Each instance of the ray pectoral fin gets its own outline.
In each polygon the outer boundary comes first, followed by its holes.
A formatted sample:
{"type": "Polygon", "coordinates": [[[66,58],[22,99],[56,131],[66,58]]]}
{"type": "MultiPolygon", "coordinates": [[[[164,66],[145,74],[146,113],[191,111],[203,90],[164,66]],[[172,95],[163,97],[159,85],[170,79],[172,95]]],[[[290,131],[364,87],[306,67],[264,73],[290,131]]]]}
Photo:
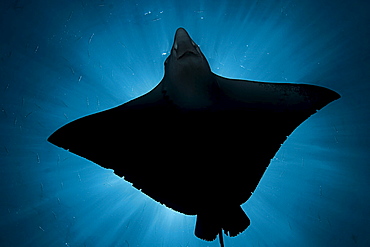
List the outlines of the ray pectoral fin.
{"type": "MultiPolygon", "coordinates": [[[[80,118],[69,123],[60,128],[51,135],[48,139],[50,143],[67,150],[82,157],[90,160],[104,167],[114,169],[117,165],[117,158],[122,152],[123,144],[131,143],[137,139],[138,133],[145,130],[145,126],[151,118],[153,112],[159,112],[164,108],[162,99],[161,84],[158,84],[153,90],[142,96],[114,108],[110,109],[80,118]]],[[[115,171],[117,175],[121,175],[117,169],[115,171]]]]}
{"type": "Polygon", "coordinates": [[[82,157],[90,160],[99,164],[101,164],[97,162],[101,161],[104,156],[100,155],[104,150],[104,144],[107,141],[103,139],[104,135],[108,134],[106,128],[102,128],[102,123],[103,122],[99,121],[100,117],[96,115],[102,113],[98,113],[89,116],[78,119],[65,125],[53,133],[48,139],[49,142],[59,147],[67,150],[73,153],[82,157]]]}
{"type": "Polygon", "coordinates": [[[279,112],[304,112],[313,114],[316,111],[333,101],[340,98],[339,94],[329,89],[323,87],[305,84],[283,83],[272,83],[243,80],[229,79],[215,75],[220,89],[224,96],[230,100],[238,103],[242,107],[250,108],[251,107],[256,110],[279,112]]]}
{"type": "MultiPolygon", "coordinates": [[[[248,149],[250,155],[252,155],[255,163],[268,165],[270,159],[272,159],[282,144],[291,133],[303,122],[318,110],[340,97],[337,93],[329,89],[313,85],[282,83],[271,83],[229,79],[218,76],[216,78],[220,91],[220,97],[222,104],[221,109],[225,112],[231,112],[228,116],[233,117],[238,126],[232,129],[243,130],[243,131],[234,136],[245,136],[251,144],[248,149]]],[[[259,178],[255,182],[256,186],[265,169],[261,169],[255,178],[259,178]]]]}
{"type": "Polygon", "coordinates": [[[122,152],[122,143],[126,143],[132,139],[135,133],[125,131],[135,124],[141,127],[133,120],[137,117],[128,110],[122,109],[122,105],[115,108],[110,109],[77,119],[65,125],[53,133],[48,139],[48,141],[55,145],[96,163],[104,167],[113,169],[113,167],[119,159],[117,159],[122,152]]]}
{"type": "Polygon", "coordinates": [[[305,93],[306,96],[311,99],[311,102],[316,106],[318,110],[335,100],[339,99],[341,97],[339,94],[332,90],[323,87],[311,85],[305,85],[301,84],[300,86],[303,90],[307,90],[305,93]]]}

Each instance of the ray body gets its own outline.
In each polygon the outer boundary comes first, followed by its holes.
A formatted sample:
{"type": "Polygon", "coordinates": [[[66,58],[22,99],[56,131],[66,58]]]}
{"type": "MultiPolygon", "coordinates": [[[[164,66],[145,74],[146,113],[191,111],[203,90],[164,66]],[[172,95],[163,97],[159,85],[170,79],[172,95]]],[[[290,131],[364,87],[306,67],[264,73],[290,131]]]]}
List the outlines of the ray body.
{"type": "Polygon", "coordinates": [[[161,82],[152,90],[146,94],[131,101],[111,109],[81,118],[65,125],[52,134],[48,140],[54,144],[109,169],[133,184],[133,186],[155,200],[179,212],[190,215],[197,215],[195,236],[207,240],[214,240],[221,230],[231,236],[235,236],[247,228],[250,221],[239,205],[246,202],[255,189],[271,160],[282,144],[295,128],[318,110],[341,96],[326,88],[311,85],[282,83],[269,83],[229,79],[213,74],[203,54],[184,29],[179,28],[176,32],[171,54],[165,62],[165,74],[161,82]]]}

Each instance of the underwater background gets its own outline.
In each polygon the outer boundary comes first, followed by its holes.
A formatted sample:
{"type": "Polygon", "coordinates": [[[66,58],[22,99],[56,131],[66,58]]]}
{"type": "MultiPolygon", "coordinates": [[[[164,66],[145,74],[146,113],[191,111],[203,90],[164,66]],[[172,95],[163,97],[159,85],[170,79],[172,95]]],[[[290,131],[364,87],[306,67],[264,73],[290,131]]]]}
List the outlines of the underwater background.
{"type": "MultiPolygon", "coordinates": [[[[0,2],[0,246],[185,246],[219,246],[218,240],[207,242],[196,238],[193,233],[196,218],[176,212],[154,201],[108,170],[48,143],[46,138],[61,126],[77,118],[122,104],[147,92],[159,83],[164,73],[163,63],[170,51],[175,31],[179,27],[185,27],[206,56],[214,73],[227,77],[263,81],[307,83],[327,87],[341,94],[342,98],[325,107],[298,127],[282,146],[272,161],[255,192],[242,206],[252,222],[246,231],[234,238],[224,236],[225,246],[370,246],[370,135],[369,131],[370,115],[370,1],[362,0],[299,0],[208,1],[132,0],[86,0],[68,1],[16,0],[0,2]]],[[[245,165],[239,172],[249,172],[244,168],[253,167],[245,156],[245,165]]],[[[123,149],[120,162],[125,163],[125,154],[123,149]]],[[[279,119],[271,119],[271,125],[278,123],[279,119]]],[[[170,157],[164,150],[163,159],[170,157]]],[[[174,164],[174,168],[181,172],[181,168],[174,164]]]]}

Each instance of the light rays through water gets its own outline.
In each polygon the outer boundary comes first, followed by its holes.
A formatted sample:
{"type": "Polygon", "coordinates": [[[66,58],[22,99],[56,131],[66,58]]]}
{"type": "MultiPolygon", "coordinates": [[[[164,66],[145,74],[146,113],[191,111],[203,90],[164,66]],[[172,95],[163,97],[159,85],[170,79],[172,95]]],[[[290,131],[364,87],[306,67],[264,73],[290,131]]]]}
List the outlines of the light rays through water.
{"type": "MultiPolygon", "coordinates": [[[[342,99],[327,106],[304,123],[290,136],[277,154],[250,200],[242,206],[253,223],[244,233],[235,238],[225,238],[226,246],[364,246],[370,243],[367,231],[370,226],[364,219],[368,219],[369,185],[368,150],[370,146],[367,132],[369,120],[369,55],[368,4],[363,1],[272,1],[268,0],[248,1],[186,1],[107,1],[55,1],[48,3],[37,1],[1,3],[0,12],[1,34],[0,67],[0,128],[1,196],[0,213],[2,218],[0,243],[5,246],[219,246],[218,242],[205,242],[195,238],[193,234],[195,218],[177,213],[155,202],[107,170],[47,143],[46,138],[60,126],[79,117],[116,106],[145,93],[155,86],[163,77],[163,62],[169,54],[176,28],[185,27],[206,56],[214,73],[228,77],[267,81],[302,82],[329,87],[342,94],[342,99]]],[[[279,121],[271,119],[271,125],[279,121]]]]}

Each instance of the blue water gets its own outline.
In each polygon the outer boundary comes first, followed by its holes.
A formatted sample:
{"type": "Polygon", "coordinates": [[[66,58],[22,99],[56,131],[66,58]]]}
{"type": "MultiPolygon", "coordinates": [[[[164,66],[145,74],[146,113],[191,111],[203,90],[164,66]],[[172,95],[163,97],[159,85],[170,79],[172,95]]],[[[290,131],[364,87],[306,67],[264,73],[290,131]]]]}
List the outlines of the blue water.
{"type": "MultiPolygon", "coordinates": [[[[235,238],[225,237],[225,246],[370,246],[370,164],[369,160],[370,140],[370,47],[370,2],[364,0],[310,1],[259,0],[253,1],[129,1],[97,0],[65,1],[17,0],[0,3],[0,186],[0,246],[219,246],[218,241],[206,242],[194,237],[195,217],[177,213],[154,201],[108,170],[50,144],[45,139],[55,130],[68,122],[85,115],[116,106],[145,93],[155,86],[163,76],[163,63],[170,50],[176,28],[185,27],[206,56],[214,72],[225,77],[255,80],[308,83],[328,87],[340,93],[342,98],[327,106],[297,128],[285,143],[272,161],[254,194],[243,206],[251,221],[251,227],[235,238]]],[[[245,166],[252,165],[245,156],[245,166]]],[[[271,119],[271,125],[276,124],[277,119],[271,119]]]]}

